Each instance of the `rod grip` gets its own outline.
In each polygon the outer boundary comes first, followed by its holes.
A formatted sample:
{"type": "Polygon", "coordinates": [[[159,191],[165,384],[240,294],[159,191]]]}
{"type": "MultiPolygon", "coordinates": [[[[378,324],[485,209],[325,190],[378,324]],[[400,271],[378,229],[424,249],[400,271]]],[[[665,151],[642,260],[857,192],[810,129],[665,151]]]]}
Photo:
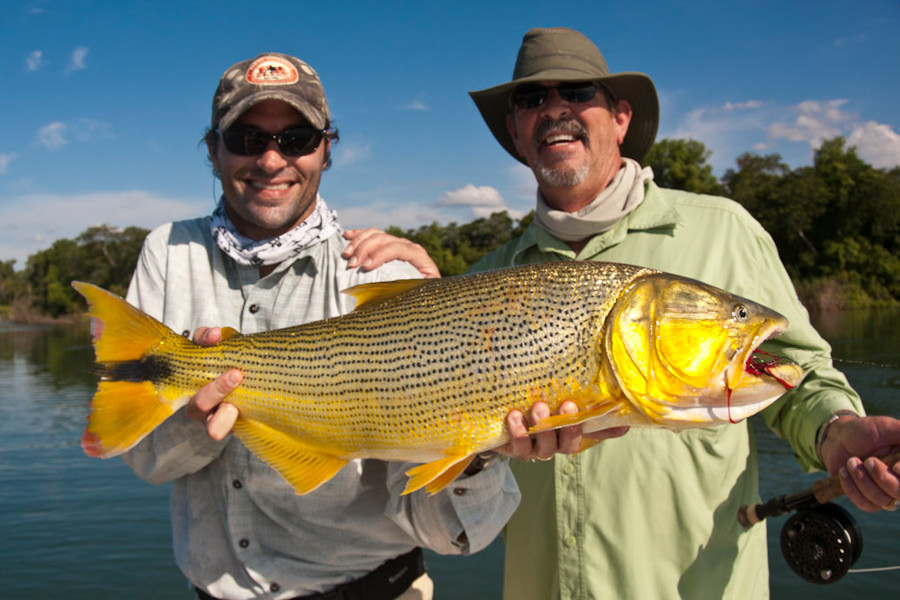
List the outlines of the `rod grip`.
{"type": "MultiPolygon", "coordinates": [[[[843,495],[844,493],[838,476],[832,476],[816,481],[813,485],[812,490],[817,501],[821,504],[831,501],[843,495]]],[[[900,451],[886,456],[881,459],[889,468],[900,460],[900,451]]]]}
{"type": "MultiPolygon", "coordinates": [[[[785,502],[785,496],[770,499],[766,504],[758,504],[740,507],[738,511],[738,520],[744,528],[749,528],[769,516],[775,516],[797,507],[791,506],[792,502],[785,502]]],[[[796,500],[802,498],[807,494],[811,494],[820,505],[840,497],[844,494],[838,475],[817,480],[811,488],[787,498],[796,500]]],[[[890,467],[900,461],[900,452],[884,456],[881,460],[890,467]]]]}

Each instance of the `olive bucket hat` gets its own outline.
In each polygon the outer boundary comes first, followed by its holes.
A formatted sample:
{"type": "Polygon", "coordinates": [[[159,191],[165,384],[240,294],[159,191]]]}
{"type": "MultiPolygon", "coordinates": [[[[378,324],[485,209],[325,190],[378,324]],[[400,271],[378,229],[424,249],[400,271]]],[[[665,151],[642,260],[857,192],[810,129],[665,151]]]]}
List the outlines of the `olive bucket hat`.
{"type": "Polygon", "coordinates": [[[510,95],[517,86],[524,83],[547,81],[600,81],[618,99],[628,100],[632,108],[632,119],[621,147],[622,155],[640,161],[647,153],[655,140],[659,119],[659,102],[654,84],[647,75],[637,72],[610,73],[606,61],[597,46],[580,32],[564,27],[530,29],[524,36],[510,82],[482,90],[469,92],[491,132],[507,152],[521,162],[525,162],[516,150],[506,126],[506,118],[511,109],[510,95]]]}

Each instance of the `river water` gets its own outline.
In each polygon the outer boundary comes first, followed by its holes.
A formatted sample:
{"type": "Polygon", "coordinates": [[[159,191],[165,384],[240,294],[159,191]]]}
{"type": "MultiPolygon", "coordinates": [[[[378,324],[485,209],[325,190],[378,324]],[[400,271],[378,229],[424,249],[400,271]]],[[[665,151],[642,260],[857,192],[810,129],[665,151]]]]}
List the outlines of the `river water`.
{"type": "MultiPolygon", "coordinates": [[[[84,457],[78,444],[95,379],[90,373],[93,358],[86,327],[23,327],[0,324],[0,536],[0,597],[7,599],[60,597],[72,600],[115,598],[142,599],[194,598],[172,559],[168,511],[168,487],[154,487],[136,478],[120,460],[97,460],[84,457]]],[[[817,327],[832,344],[838,364],[862,396],[870,413],[900,416],[900,328],[896,328],[900,311],[831,313],[815,319],[817,327]]],[[[837,583],[825,586],[808,583],[795,575],[787,566],[780,553],[779,533],[788,516],[769,519],[769,544],[772,598],[782,599],[894,598],[900,588],[900,570],[867,571],[900,564],[900,513],[864,514],[842,499],[841,503],[858,522],[864,538],[863,551],[853,570],[837,583]]],[[[440,600],[475,600],[499,598],[502,574],[502,541],[473,557],[443,557],[428,553],[426,558],[440,600]]],[[[761,490],[763,498],[801,491],[822,475],[805,475],[793,460],[789,448],[755,420],[761,458],[761,490]]]]}

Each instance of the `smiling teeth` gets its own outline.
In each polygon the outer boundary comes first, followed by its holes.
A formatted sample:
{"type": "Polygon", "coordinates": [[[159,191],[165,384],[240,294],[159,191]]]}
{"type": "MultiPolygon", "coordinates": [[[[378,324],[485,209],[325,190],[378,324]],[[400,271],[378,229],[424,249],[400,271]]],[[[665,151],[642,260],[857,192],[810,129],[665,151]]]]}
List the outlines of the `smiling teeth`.
{"type": "Polygon", "coordinates": [[[565,134],[559,134],[555,135],[552,135],[545,138],[544,143],[548,145],[556,143],[564,142],[565,143],[573,142],[577,139],[573,136],[565,134]]]}
{"type": "Polygon", "coordinates": [[[290,183],[272,184],[265,184],[260,182],[252,181],[249,184],[253,187],[260,190],[285,190],[290,187],[290,183]]]}

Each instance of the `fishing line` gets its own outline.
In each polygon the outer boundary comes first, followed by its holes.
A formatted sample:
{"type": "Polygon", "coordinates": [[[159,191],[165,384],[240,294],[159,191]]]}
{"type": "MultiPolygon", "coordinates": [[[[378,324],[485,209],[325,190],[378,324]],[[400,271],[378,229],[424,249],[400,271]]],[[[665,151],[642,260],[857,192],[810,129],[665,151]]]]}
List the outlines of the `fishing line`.
{"type": "Polygon", "coordinates": [[[867,573],[880,572],[896,570],[900,570],[900,565],[894,565],[896,566],[874,568],[858,569],[852,569],[848,570],[848,573],[852,574],[867,573]]]}
{"type": "Polygon", "coordinates": [[[900,364],[894,364],[880,363],[869,361],[863,361],[850,359],[836,358],[832,357],[832,361],[835,362],[860,366],[867,366],[892,369],[900,369],[900,364]]]}

